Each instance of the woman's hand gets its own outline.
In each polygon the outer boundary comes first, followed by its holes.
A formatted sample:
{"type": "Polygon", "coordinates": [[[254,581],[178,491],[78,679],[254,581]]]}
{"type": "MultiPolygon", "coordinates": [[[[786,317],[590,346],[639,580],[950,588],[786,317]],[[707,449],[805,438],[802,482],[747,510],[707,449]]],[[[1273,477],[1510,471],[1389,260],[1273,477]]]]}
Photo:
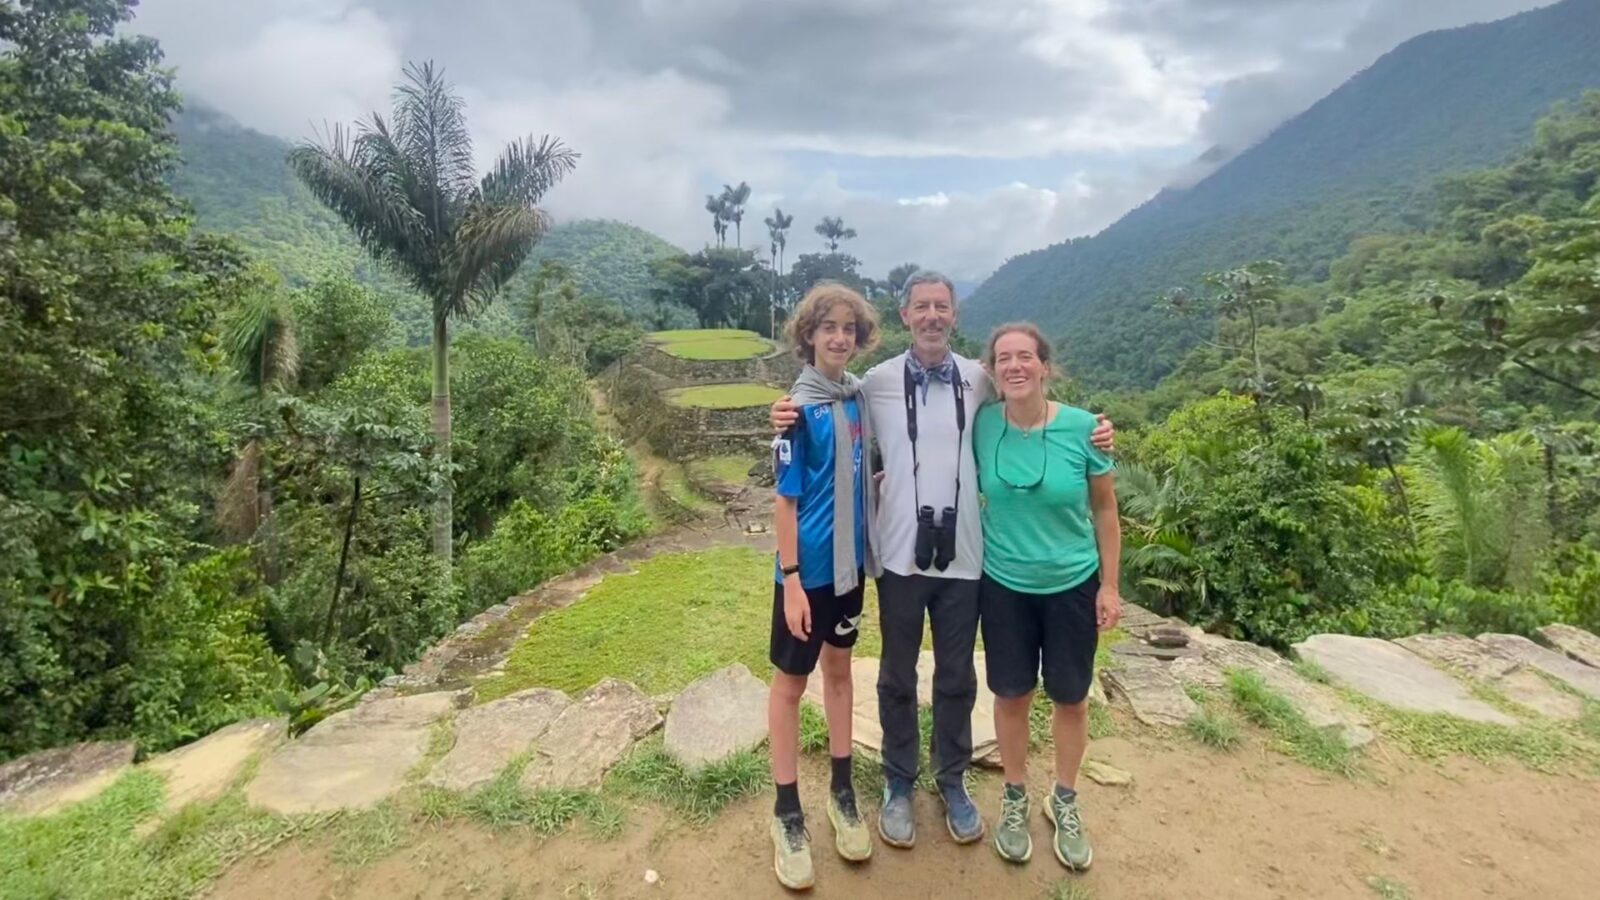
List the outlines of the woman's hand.
{"type": "Polygon", "coordinates": [[[791,634],[800,641],[808,641],[812,626],[810,605],[797,573],[786,577],[783,583],[784,589],[784,614],[787,626],[791,634]]]}
{"type": "Polygon", "coordinates": [[[1097,592],[1096,601],[1097,625],[1098,631],[1103,633],[1115,628],[1120,620],[1122,603],[1118,588],[1114,583],[1108,584],[1103,583],[1097,592]]]}

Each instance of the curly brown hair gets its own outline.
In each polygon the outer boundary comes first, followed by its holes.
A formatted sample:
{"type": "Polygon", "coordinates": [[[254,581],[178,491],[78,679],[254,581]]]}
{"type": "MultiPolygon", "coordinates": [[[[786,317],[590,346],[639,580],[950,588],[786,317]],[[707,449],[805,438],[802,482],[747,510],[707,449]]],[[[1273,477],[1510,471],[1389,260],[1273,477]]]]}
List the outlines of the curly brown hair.
{"type": "Polygon", "coordinates": [[[850,308],[856,323],[856,355],[867,353],[876,348],[879,338],[880,327],[876,312],[860,293],[838,282],[824,281],[818,283],[808,291],[794,310],[785,327],[785,335],[798,359],[808,363],[815,363],[815,348],[810,339],[824,319],[836,305],[845,304],[850,308]]]}

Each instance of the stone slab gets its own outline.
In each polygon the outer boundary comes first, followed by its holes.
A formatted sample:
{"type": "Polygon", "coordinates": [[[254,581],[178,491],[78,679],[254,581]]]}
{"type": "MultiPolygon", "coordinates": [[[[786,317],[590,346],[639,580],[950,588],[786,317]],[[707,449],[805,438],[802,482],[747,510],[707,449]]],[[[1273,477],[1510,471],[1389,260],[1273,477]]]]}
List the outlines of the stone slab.
{"type": "Polygon", "coordinates": [[[0,811],[20,815],[41,815],[57,811],[70,804],[91,798],[110,785],[131,766],[136,749],[132,741],[88,742],[31,753],[0,766],[0,811]]]}
{"type": "Polygon", "coordinates": [[[163,775],[166,782],[165,811],[174,812],[194,803],[209,801],[222,796],[241,774],[246,764],[258,754],[273,750],[287,738],[287,718],[260,718],[235,723],[187,745],[152,758],[144,766],[163,775]]]}
{"type": "Polygon", "coordinates": [[[1495,651],[1487,645],[1464,635],[1449,633],[1415,635],[1397,639],[1395,643],[1426,659],[1458,674],[1483,681],[1493,683],[1515,671],[1521,664],[1515,660],[1495,651]]]}
{"type": "Polygon", "coordinates": [[[1319,634],[1295,645],[1295,652],[1324,669],[1334,681],[1389,706],[1414,712],[1446,714],[1473,721],[1509,726],[1517,724],[1513,718],[1472,697],[1461,683],[1428,663],[1425,659],[1398,645],[1384,640],[1335,634],[1319,634]]]}
{"type": "Polygon", "coordinates": [[[1497,690],[1514,702],[1542,715],[1562,720],[1574,720],[1581,714],[1582,704],[1578,699],[1556,689],[1521,663],[1483,643],[1459,634],[1441,633],[1398,638],[1395,642],[1418,655],[1460,675],[1478,680],[1497,690]]]}
{"type": "Polygon", "coordinates": [[[1084,761],[1081,768],[1081,773],[1094,782],[1103,786],[1127,786],[1133,783],[1133,776],[1128,772],[1097,760],[1090,759],[1084,761]]]}
{"type": "Polygon", "coordinates": [[[1600,669],[1600,637],[1582,629],[1563,624],[1551,624],[1538,629],[1538,634],[1549,646],[1573,659],[1586,665],[1600,669]]]}
{"type": "Polygon", "coordinates": [[[1182,685],[1171,670],[1169,664],[1150,657],[1128,656],[1119,658],[1115,666],[1106,670],[1103,675],[1106,687],[1111,697],[1122,700],[1130,706],[1138,719],[1146,724],[1181,728],[1198,710],[1198,706],[1185,692],[1182,685]]]}
{"type": "Polygon", "coordinates": [[[662,717],[654,702],[630,683],[608,678],[598,683],[563,711],[534,745],[534,754],[523,774],[521,785],[530,790],[555,789],[584,789],[597,787],[608,770],[625,756],[636,741],[662,725],[662,717]]]}
{"type": "Polygon", "coordinates": [[[279,747],[265,762],[246,790],[248,802],[281,814],[298,814],[371,807],[392,795],[403,786],[407,774],[426,757],[432,725],[450,715],[466,697],[458,692],[433,692],[364,703],[323,720],[300,737],[279,747]]]}
{"type": "MultiPolygon", "coordinates": [[[[853,713],[852,718],[852,741],[854,745],[881,754],[883,739],[878,711],[877,692],[877,681],[880,669],[879,659],[871,657],[853,657],[851,669],[853,713]]],[[[809,678],[804,697],[820,709],[824,707],[823,680],[819,671],[809,678]]]]}
{"type": "Polygon", "coordinates": [[[740,751],[756,747],[767,738],[768,686],[757,678],[742,664],[735,664],[697,680],[684,689],[675,699],[665,719],[665,749],[689,771],[696,772],[711,764],[725,760],[740,751]]]}
{"type": "Polygon", "coordinates": [[[493,780],[513,758],[529,750],[534,743],[571,704],[572,700],[563,692],[545,688],[532,688],[462,711],[456,718],[454,744],[448,753],[436,763],[425,779],[426,784],[460,792],[471,791],[493,780]]]}
{"type": "Polygon", "coordinates": [[[1478,640],[1500,653],[1554,678],[1592,699],[1600,700],[1600,670],[1571,659],[1564,655],[1540,646],[1527,638],[1516,635],[1490,633],[1479,635],[1478,640]]]}
{"type": "Polygon", "coordinates": [[[1342,699],[1332,688],[1302,678],[1288,661],[1270,649],[1249,643],[1201,633],[1192,638],[1202,653],[1200,661],[1181,659],[1172,663],[1172,673],[1185,684],[1195,684],[1215,690],[1226,690],[1226,672],[1235,669],[1244,669],[1257,673],[1269,687],[1286,698],[1314,728],[1335,732],[1346,747],[1357,748],[1368,745],[1376,736],[1367,717],[1342,699]]]}

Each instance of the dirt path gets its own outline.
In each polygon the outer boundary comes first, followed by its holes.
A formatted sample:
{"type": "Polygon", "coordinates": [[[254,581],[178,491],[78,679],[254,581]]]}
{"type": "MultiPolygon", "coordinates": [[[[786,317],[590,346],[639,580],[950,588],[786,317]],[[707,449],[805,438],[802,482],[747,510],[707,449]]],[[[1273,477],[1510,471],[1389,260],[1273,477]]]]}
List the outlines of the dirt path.
{"type": "MultiPolygon", "coordinates": [[[[1229,754],[1214,754],[1184,739],[1144,733],[1098,741],[1091,754],[1136,774],[1130,788],[1083,787],[1084,806],[1098,854],[1093,872],[1071,879],[1087,898],[1522,898],[1561,900],[1591,897],[1600,877],[1595,841],[1600,820],[1600,780],[1536,774],[1510,762],[1497,768],[1464,761],[1436,766],[1380,753],[1359,781],[1323,775],[1251,743],[1229,754]],[[1368,883],[1373,877],[1388,879],[1390,894],[1368,883]]],[[[371,867],[348,871],[331,862],[326,848],[295,843],[227,872],[213,896],[235,900],[299,898],[590,897],[783,897],[772,877],[766,825],[771,799],[763,793],[727,808],[710,828],[697,828],[653,807],[632,808],[622,836],[599,842],[578,830],[542,841],[526,830],[492,831],[464,823],[419,827],[408,843],[371,867]],[[659,884],[646,884],[646,869],[659,872],[659,884]]],[[[1034,816],[1035,860],[1023,867],[1003,865],[987,845],[956,847],[944,832],[934,797],[920,795],[918,848],[905,853],[879,845],[871,863],[849,870],[829,850],[830,827],[814,812],[811,829],[819,845],[817,895],[862,898],[1042,897],[1068,878],[1048,853],[1048,823],[1034,816]]],[[[808,810],[821,810],[824,763],[813,757],[801,780],[808,810]]],[[[986,773],[975,787],[987,820],[994,818],[999,780],[986,773]]],[[[1036,772],[1036,792],[1049,782],[1042,769],[1036,772]]]]}

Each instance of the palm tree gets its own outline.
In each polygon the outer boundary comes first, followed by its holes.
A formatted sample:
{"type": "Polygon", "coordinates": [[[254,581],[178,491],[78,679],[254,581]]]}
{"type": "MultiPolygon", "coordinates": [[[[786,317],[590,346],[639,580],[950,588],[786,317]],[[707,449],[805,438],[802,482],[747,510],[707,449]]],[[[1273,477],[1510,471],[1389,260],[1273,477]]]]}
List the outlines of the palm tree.
{"type": "MultiPolygon", "coordinates": [[[[430,62],[406,67],[406,81],[396,88],[392,124],[376,113],[354,127],[354,135],[336,125],[324,144],[304,143],[289,153],[289,164],[314,195],[342,219],[370,254],[392,265],[431,302],[433,322],[433,430],[440,462],[449,463],[451,427],[448,357],[448,325],[451,319],[469,315],[491,302],[549,227],[549,218],[537,205],[545,193],[575,167],[578,155],[553,137],[525,138],[508,145],[480,181],[475,174],[463,103],[430,62]]],[[[448,564],[453,548],[452,487],[446,478],[434,509],[433,540],[435,553],[448,564]]]]}
{"type": "Polygon", "coordinates": [[[775,207],[773,215],[764,219],[764,224],[768,227],[773,265],[773,280],[771,310],[770,336],[776,339],[776,314],[779,286],[783,268],[783,255],[786,248],[786,235],[793,222],[793,215],[787,215],[775,207]]]}
{"type": "Polygon", "coordinates": [[[705,210],[713,215],[713,226],[719,247],[724,246],[728,217],[728,211],[726,196],[720,196],[708,194],[706,199],[705,210]]]}
{"type": "Polygon", "coordinates": [[[830,253],[837,253],[840,240],[852,239],[858,235],[854,229],[845,227],[841,217],[825,217],[814,229],[816,233],[824,238],[830,253]]]}
{"type": "MultiPolygon", "coordinates": [[[[227,326],[222,342],[240,382],[253,392],[263,410],[271,393],[291,389],[299,369],[299,350],[290,300],[276,284],[264,285],[246,295],[227,326]]],[[[257,427],[242,447],[218,499],[217,516],[223,531],[241,540],[251,538],[272,513],[272,491],[263,478],[265,450],[263,429],[257,427]]]]}
{"type": "Polygon", "coordinates": [[[1116,486],[1124,537],[1123,562],[1127,576],[1138,595],[1148,596],[1167,615],[1193,616],[1206,609],[1212,583],[1202,561],[1196,556],[1201,546],[1191,529],[1193,499],[1186,486],[1197,482],[1192,471],[1177,467],[1160,476],[1142,467],[1130,464],[1120,466],[1116,486]]]}
{"type": "Polygon", "coordinates": [[[888,288],[895,298],[899,299],[907,280],[920,269],[919,265],[913,262],[906,262],[892,268],[888,274],[886,281],[888,288]]]}
{"type": "Polygon", "coordinates": [[[745,182],[741,181],[736,188],[725,184],[721,200],[725,211],[724,215],[726,220],[733,223],[736,233],[736,246],[742,247],[742,220],[745,205],[748,201],[751,194],[751,187],[745,182]]]}
{"type": "Polygon", "coordinates": [[[1440,576],[1460,578],[1477,587],[1531,589],[1540,551],[1548,544],[1549,530],[1541,495],[1541,455],[1538,443],[1527,431],[1511,432],[1476,441],[1460,428],[1436,428],[1423,433],[1412,455],[1414,462],[1403,474],[1408,482],[1422,542],[1440,576]]]}

